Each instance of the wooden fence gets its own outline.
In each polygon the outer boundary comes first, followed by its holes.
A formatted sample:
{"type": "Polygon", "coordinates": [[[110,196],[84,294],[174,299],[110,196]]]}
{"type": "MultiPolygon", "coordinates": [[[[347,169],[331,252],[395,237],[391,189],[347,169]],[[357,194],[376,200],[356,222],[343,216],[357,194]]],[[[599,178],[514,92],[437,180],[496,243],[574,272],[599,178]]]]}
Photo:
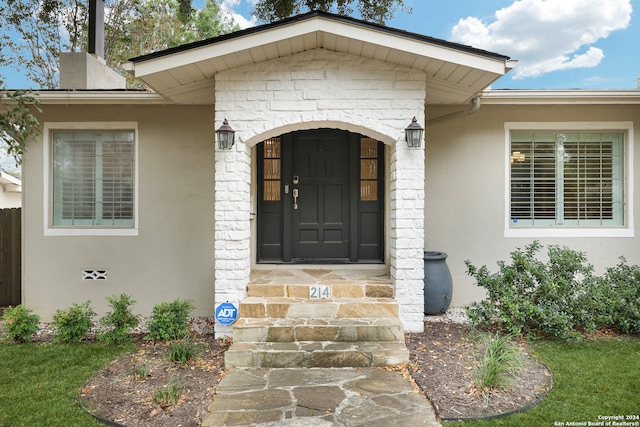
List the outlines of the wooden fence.
{"type": "Polygon", "coordinates": [[[21,208],[12,208],[10,209],[0,209],[0,307],[14,306],[21,303],[21,208]]]}

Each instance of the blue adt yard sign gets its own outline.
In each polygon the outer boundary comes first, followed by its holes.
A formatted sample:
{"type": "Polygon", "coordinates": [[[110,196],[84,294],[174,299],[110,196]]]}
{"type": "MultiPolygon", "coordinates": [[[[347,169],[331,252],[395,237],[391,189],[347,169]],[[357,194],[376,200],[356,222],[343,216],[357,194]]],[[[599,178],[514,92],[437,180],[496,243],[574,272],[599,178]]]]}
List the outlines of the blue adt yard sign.
{"type": "Polygon", "coordinates": [[[234,323],[237,319],[238,311],[237,307],[233,303],[225,302],[220,304],[217,308],[215,312],[215,317],[219,324],[224,325],[229,325],[234,323]]]}

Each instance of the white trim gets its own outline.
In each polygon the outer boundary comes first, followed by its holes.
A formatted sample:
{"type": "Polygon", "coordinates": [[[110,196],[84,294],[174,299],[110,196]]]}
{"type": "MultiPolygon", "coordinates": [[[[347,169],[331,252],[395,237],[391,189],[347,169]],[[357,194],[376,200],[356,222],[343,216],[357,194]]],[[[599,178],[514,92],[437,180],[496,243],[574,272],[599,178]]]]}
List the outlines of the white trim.
{"type": "Polygon", "coordinates": [[[44,236],[138,236],[139,211],[138,164],[138,122],[130,122],[118,121],[116,122],[45,122],[43,128],[43,201],[44,236]],[[134,225],[129,228],[103,228],[95,227],[87,228],[56,226],[52,227],[51,188],[52,177],[51,152],[51,130],[67,130],[71,131],[80,130],[133,130],[135,142],[134,153],[134,225]]]}
{"type": "Polygon", "coordinates": [[[566,228],[505,228],[504,237],[511,238],[630,238],[635,237],[634,229],[630,228],[566,228]]]}
{"type": "Polygon", "coordinates": [[[633,128],[633,121],[612,121],[610,122],[505,122],[504,126],[506,131],[515,130],[538,130],[561,131],[577,131],[592,130],[605,131],[609,130],[626,131],[633,128]]]}
{"type": "MultiPolygon", "coordinates": [[[[128,104],[137,105],[161,105],[174,104],[174,102],[168,100],[162,96],[152,91],[133,91],[117,90],[113,91],[105,90],[85,90],[81,91],[71,90],[58,90],[52,91],[36,90],[34,91],[41,105],[51,105],[60,104],[69,105],[78,104],[85,105],[89,104],[108,105],[124,105],[128,104]]],[[[9,104],[15,104],[15,102],[9,100],[4,101],[9,104]]],[[[8,93],[15,92],[11,89],[8,93]]]]}
{"type": "Polygon", "coordinates": [[[138,228],[126,229],[98,229],[100,228],[92,229],[80,229],[58,228],[45,228],[44,236],[49,236],[138,236],[138,228]]]}
{"type": "Polygon", "coordinates": [[[616,105],[640,104],[640,90],[487,90],[481,94],[483,104],[490,105],[539,105],[543,104],[548,105],[586,104],[593,105],[603,105],[618,104],[616,105]]]}
{"type": "Polygon", "coordinates": [[[633,167],[634,151],[634,124],[630,121],[608,122],[504,122],[505,133],[504,138],[504,237],[515,237],[538,238],[552,237],[556,238],[573,237],[593,237],[600,238],[604,237],[621,238],[635,237],[634,222],[634,171],[633,167]],[[603,131],[624,131],[626,136],[624,144],[625,156],[624,162],[625,186],[625,227],[579,228],[562,228],[558,227],[540,228],[533,227],[529,228],[511,228],[510,207],[510,154],[511,141],[510,134],[512,130],[578,131],[582,132],[592,130],[603,131]]]}

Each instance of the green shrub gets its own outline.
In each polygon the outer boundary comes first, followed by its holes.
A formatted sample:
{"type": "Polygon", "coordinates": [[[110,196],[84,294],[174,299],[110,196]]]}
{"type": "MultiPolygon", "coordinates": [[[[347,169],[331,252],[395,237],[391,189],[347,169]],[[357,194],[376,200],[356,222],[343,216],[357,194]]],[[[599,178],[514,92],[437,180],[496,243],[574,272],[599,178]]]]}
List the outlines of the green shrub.
{"type": "Polygon", "coordinates": [[[62,310],[58,310],[53,314],[52,326],[54,330],[54,336],[58,341],[65,342],[79,342],[86,336],[93,326],[93,318],[96,314],[94,310],[90,307],[90,300],[82,304],[73,303],[71,307],[62,310]]]}
{"type": "Polygon", "coordinates": [[[537,255],[542,246],[535,240],[523,250],[519,249],[511,253],[511,263],[498,261],[499,271],[491,275],[486,266],[479,268],[466,261],[468,273],[477,280],[478,285],[486,289],[488,298],[478,303],[473,303],[467,311],[472,323],[477,326],[486,326],[497,322],[512,334],[543,334],[568,340],[581,336],[578,330],[586,329],[594,330],[606,324],[607,285],[600,278],[593,276],[593,267],[587,261],[585,254],[564,247],[552,246],[548,248],[548,263],[538,260],[537,255]]]}
{"type": "Polygon", "coordinates": [[[16,305],[18,306],[5,308],[2,317],[7,322],[4,326],[4,330],[9,337],[14,341],[19,343],[30,342],[38,330],[38,326],[40,319],[39,315],[33,314],[32,310],[27,308],[22,305],[16,305]]]}
{"type": "Polygon", "coordinates": [[[620,258],[620,262],[614,267],[608,268],[603,279],[610,286],[603,298],[606,298],[607,304],[609,308],[609,312],[606,318],[610,325],[622,332],[627,333],[640,333],[640,269],[637,265],[631,266],[627,266],[625,258],[620,258]]]}
{"type": "Polygon", "coordinates": [[[520,351],[510,335],[500,336],[497,332],[494,336],[488,333],[481,333],[480,338],[484,351],[474,372],[474,382],[477,387],[483,390],[500,389],[505,389],[511,387],[514,381],[513,376],[522,368],[523,364],[520,351]]]}
{"type": "Polygon", "coordinates": [[[195,308],[192,301],[177,299],[170,303],[164,302],[154,306],[151,319],[147,325],[149,333],[145,338],[150,340],[161,341],[165,341],[174,340],[183,337],[188,334],[188,321],[190,312],[195,308]]]}
{"type": "Polygon", "coordinates": [[[103,328],[98,335],[99,340],[109,343],[126,343],[131,342],[131,329],[135,328],[139,322],[136,316],[132,313],[130,307],[137,302],[125,293],[121,295],[107,298],[112,309],[112,311],[106,313],[100,320],[101,327],[103,328]]]}
{"type": "Polygon", "coordinates": [[[169,359],[177,363],[184,364],[193,359],[203,350],[203,346],[195,342],[191,337],[187,335],[182,339],[171,342],[169,347],[168,354],[169,359]]]}

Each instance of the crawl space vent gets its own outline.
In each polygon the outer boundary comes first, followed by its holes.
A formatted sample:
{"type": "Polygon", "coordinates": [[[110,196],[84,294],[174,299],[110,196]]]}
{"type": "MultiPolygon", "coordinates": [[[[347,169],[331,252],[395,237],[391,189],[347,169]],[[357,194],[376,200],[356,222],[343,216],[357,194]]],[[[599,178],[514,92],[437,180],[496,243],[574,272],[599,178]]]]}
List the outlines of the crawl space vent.
{"type": "Polygon", "coordinates": [[[82,270],[82,280],[96,281],[102,281],[107,280],[107,270],[82,270]]]}

